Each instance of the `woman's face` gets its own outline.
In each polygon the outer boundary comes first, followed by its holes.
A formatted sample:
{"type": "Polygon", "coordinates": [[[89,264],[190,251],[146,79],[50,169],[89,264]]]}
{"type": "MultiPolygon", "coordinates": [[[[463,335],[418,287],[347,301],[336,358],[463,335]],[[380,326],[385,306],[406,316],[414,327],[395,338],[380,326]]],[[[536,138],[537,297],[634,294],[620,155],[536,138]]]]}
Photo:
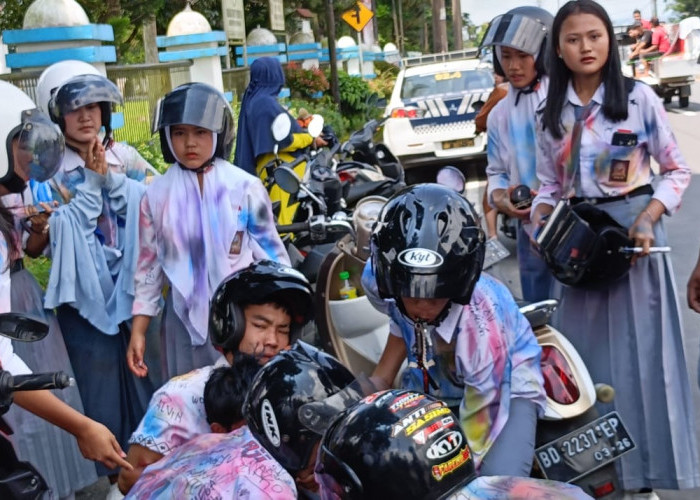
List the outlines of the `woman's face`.
{"type": "Polygon", "coordinates": [[[213,132],[207,129],[191,125],[175,125],[170,128],[170,136],[174,154],[182,166],[191,169],[197,169],[201,167],[212,157],[213,141],[213,132]]]}
{"type": "Polygon", "coordinates": [[[73,142],[86,145],[90,144],[97,135],[102,126],[102,117],[99,103],[92,103],[77,109],[65,115],[65,134],[66,138],[73,142]]]}
{"type": "Polygon", "coordinates": [[[557,52],[575,76],[592,76],[600,73],[607,62],[610,42],[605,25],[601,19],[594,15],[586,13],[575,13],[566,18],[562,24],[561,31],[559,35],[557,52]]]}
{"type": "Polygon", "coordinates": [[[533,56],[525,52],[509,47],[503,46],[500,50],[499,62],[509,82],[516,88],[525,88],[534,81],[537,75],[535,60],[533,56]]]}

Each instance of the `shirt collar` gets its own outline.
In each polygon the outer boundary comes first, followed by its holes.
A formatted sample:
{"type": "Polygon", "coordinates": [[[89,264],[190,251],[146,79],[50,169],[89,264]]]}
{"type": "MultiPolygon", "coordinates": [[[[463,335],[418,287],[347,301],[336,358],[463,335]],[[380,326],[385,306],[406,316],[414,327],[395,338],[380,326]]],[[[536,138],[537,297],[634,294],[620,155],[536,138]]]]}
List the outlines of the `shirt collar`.
{"type": "Polygon", "coordinates": [[[435,332],[439,335],[441,339],[447,343],[450,342],[455,331],[458,326],[458,322],[461,316],[464,306],[453,302],[450,303],[450,308],[447,315],[443,321],[435,328],[435,332]]]}
{"type": "MultiPolygon", "coordinates": [[[[580,106],[584,106],[574,89],[570,79],[567,86],[566,96],[569,103],[573,105],[580,106]]],[[[592,101],[599,105],[603,104],[605,91],[604,88],[604,83],[601,83],[594,93],[592,99],[592,101]]]]}

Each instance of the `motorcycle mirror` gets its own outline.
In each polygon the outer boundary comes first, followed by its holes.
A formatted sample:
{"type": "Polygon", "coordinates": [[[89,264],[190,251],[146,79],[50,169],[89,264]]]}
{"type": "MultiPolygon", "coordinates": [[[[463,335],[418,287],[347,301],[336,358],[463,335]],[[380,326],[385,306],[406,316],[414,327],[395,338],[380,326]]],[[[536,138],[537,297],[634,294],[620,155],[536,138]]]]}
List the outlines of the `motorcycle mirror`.
{"type": "Polygon", "coordinates": [[[271,130],[273,137],[276,142],[280,142],[289,136],[291,129],[291,119],[287,113],[280,113],[274,119],[271,126],[271,130]]]}
{"type": "Polygon", "coordinates": [[[285,166],[281,166],[275,169],[273,176],[276,184],[283,190],[291,194],[295,194],[300,190],[301,181],[297,174],[291,169],[285,166]]]}
{"type": "Polygon", "coordinates": [[[462,172],[454,166],[446,166],[439,171],[436,179],[438,184],[440,184],[452,189],[460,194],[464,193],[466,180],[462,172]]]}
{"type": "Polygon", "coordinates": [[[13,340],[25,342],[33,342],[45,338],[49,331],[49,327],[47,323],[36,319],[28,315],[20,313],[4,313],[0,315],[0,335],[4,336],[13,340]]]}
{"type": "Polygon", "coordinates": [[[324,125],[324,118],[318,114],[314,114],[311,120],[308,125],[307,130],[310,135],[315,138],[321,135],[324,125]]]}

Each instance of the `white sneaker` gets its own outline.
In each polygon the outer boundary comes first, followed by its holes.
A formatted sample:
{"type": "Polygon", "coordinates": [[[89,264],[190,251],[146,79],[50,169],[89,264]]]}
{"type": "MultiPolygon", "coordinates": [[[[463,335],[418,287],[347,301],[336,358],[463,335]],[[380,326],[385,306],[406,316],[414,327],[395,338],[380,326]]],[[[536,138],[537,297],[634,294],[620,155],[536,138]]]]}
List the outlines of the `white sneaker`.
{"type": "Polygon", "coordinates": [[[653,490],[646,492],[641,492],[637,490],[628,490],[624,492],[623,500],[660,500],[660,498],[653,490]]]}

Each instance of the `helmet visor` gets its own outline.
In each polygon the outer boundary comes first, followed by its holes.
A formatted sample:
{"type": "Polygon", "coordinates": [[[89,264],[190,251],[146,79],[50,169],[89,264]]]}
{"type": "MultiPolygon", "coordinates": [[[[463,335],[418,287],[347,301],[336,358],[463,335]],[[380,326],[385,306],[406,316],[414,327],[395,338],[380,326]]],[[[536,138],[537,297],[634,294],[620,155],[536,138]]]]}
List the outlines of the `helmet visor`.
{"type": "Polygon", "coordinates": [[[544,38],[547,32],[545,25],[534,19],[518,14],[504,14],[493,19],[480,46],[494,46],[498,45],[511,47],[534,56],[538,53],[544,38]]]}
{"type": "Polygon", "coordinates": [[[314,474],[316,481],[320,488],[319,493],[322,500],[354,500],[363,498],[363,492],[362,483],[352,469],[346,464],[338,459],[323,443],[319,448],[314,474]]]}
{"type": "Polygon", "coordinates": [[[18,135],[18,149],[14,156],[15,162],[28,177],[37,181],[43,182],[51,178],[59,169],[63,158],[65,144],[63,136],[54,123],[42,112],[37,109],[27,110],[22,113],[21,129],[18,135]]]}
{"type": "Polygon", "coordinates": [[[69,113],[89,104],[105,102],[119,105],[123,104],[123,100],[118,88],[115,84],[106,78],[100,75],[80,75],[69,80],[59,87],[52,101],[52,105],[53,113],[57,116],[64,116],[69,113]]]}
{"type": "Polygon", "coordinates": [[[218,134],[222,132],[226,123],[224,99],[221,95],[194,86],[189,88],[173,92],[169,95],[160,99],[156,107],[156,111],[153,121],[153,133],[163,129],[167,126],[178,125],[191,125],[204,128],[218,134]]]}

